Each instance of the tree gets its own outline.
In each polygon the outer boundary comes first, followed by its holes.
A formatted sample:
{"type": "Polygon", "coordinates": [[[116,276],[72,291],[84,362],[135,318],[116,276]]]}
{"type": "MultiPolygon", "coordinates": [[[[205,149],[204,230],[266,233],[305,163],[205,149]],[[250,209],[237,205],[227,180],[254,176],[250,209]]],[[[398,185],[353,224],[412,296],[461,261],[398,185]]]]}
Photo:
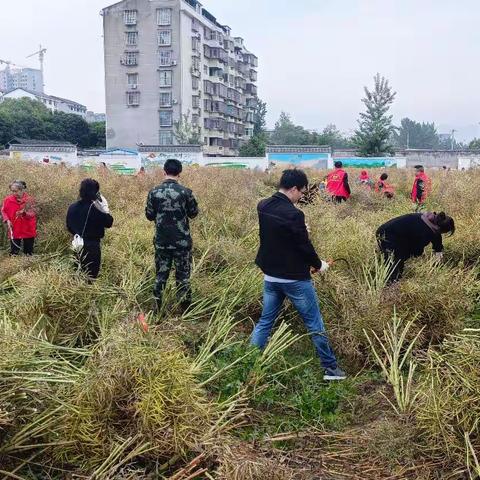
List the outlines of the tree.
{"type": "Polygon", "coordinates": [[[359,150],[359,154],[363,156],[379,156],[387,154],[393,154],[393,147],[391,144],[391,139],[396,129],[392,123],[392,116],[387,114],[396,96],[396,92],[393,92],[387,79],[386,79],[378,73],[374,78],[374,87],[373,91],[369,91],[367,87],[364,88],[365,93],[365,97],[362,101],[366,107],[366,113],[360,113],[360,119],[358,120],[359,128],[355,131],[354,142],[359,150]]]}
{"type": "Polygon", "coordinates": [[[270,138],[271,143],[278,145],[306,145],[314,143],[312,134],[302,127],[294,124],[291,119],[289,114],[282,112],[279,119],[275,124],[275,128],[270,138]]]}
{"type": "Polygon", "coordinates": [[[249,140],[249,141],[240,147],[239,154],[242,157],[264,157],[266,153],[267,138],[266,127],[267,104],[261,100],[257,99],[254,115],[254,124],[253,135],[249,140]]]}
{"type": "Polygon", "coordinates": [[[417,122],[408,118],[401,119],[401,124],[397,131],[394,134],[395,145],[399,148],[428,149],[438,149],[440,146],[440,139],[434,123],[417,122]]]}
{"type": "Polygon", "coordinates": [[[474,138],[469,144],[468,148],[471,150],[480,150],[480,139],[476,138],[474,138]]]}
{"type": "Polygon", "coordinates": [[[252,136],[248,142],[241,146],[238,154],[242,157],[264,157],[266,153],[266,136],[263,132],[262,134],[252,136]]]}
{"type": "Polygon", "coordinates": [[[105,148],[106,144],[106,122],[94,122],[89,124],[90,136],[90,146],[95,147],[105,148]]]}
{"type": "Polygon", "coordinates": [[[19,99],[7,99],[0,104],[0,144],[6,145],[16,138],[70,142],[77,145],[81,148],[85,148],[105,145],[105,128],[103,123],[103,134],[100,125],[91,127],[81,116],[59,112],[52,113],[42,102],[26,98],[19,99]]]}
{"type": "Polygon", "coordinates": [[[181,114],[180,120],[174,123],[174,135],[177,141],[180,145],[191,144],[191,145],[195,144],[196,145],[201,143],[201,131],[200,127],[192,122],[190,118],[190,110],[185,114],[181,114]]]}
{"type": "Polygon", "coordinates": [[[264,134],[266,130],[266,124],[267,106],[266,102],[262,101],[261,99],[257,99],[257,102],[254,115],[254,135],[264,134]]]}
{"type": "Polygon", "coordinates": [[[0,116],[3,126],[0,132],[0,143],[5,145],[11,141],[14,137],[42,140],[49,140],[54,135],[53,131],[52,114],[41,102],[25,98],[20,99],[5,99],[0,105],[0,116]]]}
{"type": "Polygon", "coordinates": [[[91,146],[90,141],[90,129],[88,123],[80,116],[73,114],[68,114],[61,112],[57,112],[53,114],[53,134],[55,138],[49,138],[62,141],[68,141],[77,145],[81,148],[87,148],[91,146]]]}
{"type": "Polygon", "coordinates": [[[329,124],[323,129],[322,133],[317,135],[316,142],[320,145],[328,145],[334,148],[347,148],[352,147],[352,143],[350,139],[343,135],[334,124],[329,124]]]}

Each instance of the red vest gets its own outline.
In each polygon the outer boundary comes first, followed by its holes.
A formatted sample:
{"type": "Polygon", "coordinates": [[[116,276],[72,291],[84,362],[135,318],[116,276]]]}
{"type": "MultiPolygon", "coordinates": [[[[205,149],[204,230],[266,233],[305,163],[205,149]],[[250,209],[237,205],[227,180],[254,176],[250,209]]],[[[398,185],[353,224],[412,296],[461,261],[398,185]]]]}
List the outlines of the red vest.
{"type": "Polygon", "coordinates": [[[332,196],[344,197],[348,199],[350,195],[347,191],[344,185],[344,180],[347,173],[342,169],[337,169],[330,173],[327,178],[327,189],[332,196]]]}
{"type": "MultiPolygon", "coordinates": [[[[2,207],[2,216],[4,221],[9,220],[12,225],[13,235],[14,239],[34,238],[37,234],[36,229],[36,215],[34,207],[34,199],[26,194],[23,197],[19,202],[13,194],[5,198],[2,207]],[[24,212],[20,213],[18,212],[24,209],[24,212]]],[[[11,238],[11,231],[8,232],[8,237],[11,238]]]]}
{"type": "Polygon", "coordinates": [[[417,202],[418,184],[418,180],[422,180],[424,184],[424,191],[421,199],[420,202],[423,203],[426,199],[431,189],[431,181],[429,177],[423,172],[416,176],[413,186],[412,192],[411,194],[411,198],[413,202],[417,202]]]}
{"type": "Polygon", "coordinates": [[[381,193],[394,195],[395,191],[395,189],[393,186],[382,180],[379,180],[375,185],[375,191],[381,193]]]}

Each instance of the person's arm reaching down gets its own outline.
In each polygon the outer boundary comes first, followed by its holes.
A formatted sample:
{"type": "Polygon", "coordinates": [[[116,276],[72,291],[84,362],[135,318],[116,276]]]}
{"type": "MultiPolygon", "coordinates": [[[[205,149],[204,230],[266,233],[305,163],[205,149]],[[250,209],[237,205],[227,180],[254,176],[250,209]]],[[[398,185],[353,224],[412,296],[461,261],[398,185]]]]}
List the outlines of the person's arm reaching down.
{"type": "Polygon", "coordinates": [[[154,221],[156,217],[156,213],[154,207],[154,197],[153,192],[149,192],[147,200],[145,212],[146,218],[150,221],[154,221]]]}

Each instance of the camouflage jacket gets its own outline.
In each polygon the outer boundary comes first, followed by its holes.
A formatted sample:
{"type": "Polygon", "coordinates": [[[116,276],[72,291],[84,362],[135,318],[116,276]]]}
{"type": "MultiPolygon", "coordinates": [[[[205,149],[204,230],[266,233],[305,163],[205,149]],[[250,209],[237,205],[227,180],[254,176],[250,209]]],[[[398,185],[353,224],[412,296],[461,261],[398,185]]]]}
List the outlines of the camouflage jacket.
{"type": "Polygon", "coordinates": [[[162,250],[190,250],[192,247],[192,240],[189,225],[189,219],[195,218],[198,214],[198,204],[191,191],[174,180],[167,180],[156,187],[149,192],[146,207],[146,216],[149,221],[155,221],[156,226],[155,247],[162,250]]]}

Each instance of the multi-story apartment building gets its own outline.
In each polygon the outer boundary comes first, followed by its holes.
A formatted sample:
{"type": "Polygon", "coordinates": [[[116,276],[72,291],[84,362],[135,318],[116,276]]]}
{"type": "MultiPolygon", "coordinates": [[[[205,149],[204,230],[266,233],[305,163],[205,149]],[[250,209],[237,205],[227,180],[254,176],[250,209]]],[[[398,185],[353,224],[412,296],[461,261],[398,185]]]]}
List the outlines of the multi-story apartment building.
{"type": "Polygon", "coordinates": [[[9,91],[20,88],[38,93],[44,93],[43,80],[43,76],[41,70],[26,68],[13,69],[8,67],[1,71],[0,72],[0,90],[9,91]]]}
{"type": "Polygon", "coordinates": [[[238,153],[238,149],[253,133],[254,114],[257,100],[257,57],[246,49],[242,38],[233,36],[229,27],[221,24],[196,0],[123,0],[103,10],[105,53],[107,132],[107,147],[133,147],[140,145],[174,145],[179,143],[175,134],[174,123],[188,114],[190,122],[201,128],[201,140],[206,155],[230,156],[238,153]]]}

